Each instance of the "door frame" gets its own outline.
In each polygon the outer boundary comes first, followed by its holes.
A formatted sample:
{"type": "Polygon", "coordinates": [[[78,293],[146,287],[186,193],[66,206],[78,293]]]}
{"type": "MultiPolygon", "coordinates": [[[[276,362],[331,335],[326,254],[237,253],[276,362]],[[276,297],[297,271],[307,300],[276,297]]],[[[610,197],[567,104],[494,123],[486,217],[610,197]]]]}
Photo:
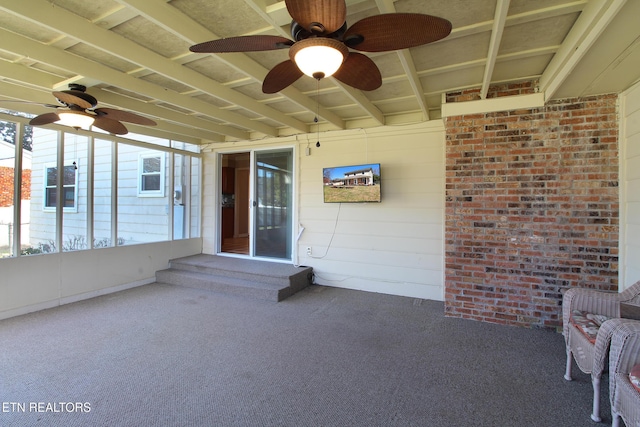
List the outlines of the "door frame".
{"type": "Polygon", "coordinates": [[[298,222],[298,150],[296,145],[291,144],[273,145],[274,146],[256,147],[242,147],[214,150],[215,158],[215,176],[217,181],[215,185],[215,213],[214,217],[215,225],[215,243],[216,255],[240,258],[245,258],[293,264],[297,258],[297,238],[299,234],[295,232],[298,222]],[[283,150],[290,149],[292,157],[292,177],[291,218],[290,242],[291,248],[290,259],[284,258],[260,257],[254,255],[254,235],[255,219],[253,202],[255,197],[255,179],[256,175],[255,166],[255,153],[283,150]],[[250,232],[249,241],[249,254],[245,255],[226,252],[222,252],[222,155],[250,153],[249,178],[249,228],[250,232]]]}

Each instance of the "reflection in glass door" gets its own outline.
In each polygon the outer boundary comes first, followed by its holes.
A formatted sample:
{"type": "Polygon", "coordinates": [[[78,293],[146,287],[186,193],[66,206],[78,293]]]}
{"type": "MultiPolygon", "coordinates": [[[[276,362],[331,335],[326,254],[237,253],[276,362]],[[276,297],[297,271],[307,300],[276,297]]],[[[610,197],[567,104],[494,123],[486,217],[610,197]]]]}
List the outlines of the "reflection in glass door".
{"type": "Polygon", "coordinates": [[[220,214],[220,249],[222,253],[245,255],[251,255],[249,250],[250,226],[250,152],[241,152],[220,155],[220,162],[221,167],[220,174],[221,179],[220,192],[221,207],[220,214]]]}
{"type": "Polygon", "coordinates": [[[253,214],[254,236],[253,240],[254,250],[254,256],[284,259],[291,259],[292,245],[292,217],[293,157],[292,148],[283,150],[265,151],[255,152],[254,175],[254,191],[253,214]]]}

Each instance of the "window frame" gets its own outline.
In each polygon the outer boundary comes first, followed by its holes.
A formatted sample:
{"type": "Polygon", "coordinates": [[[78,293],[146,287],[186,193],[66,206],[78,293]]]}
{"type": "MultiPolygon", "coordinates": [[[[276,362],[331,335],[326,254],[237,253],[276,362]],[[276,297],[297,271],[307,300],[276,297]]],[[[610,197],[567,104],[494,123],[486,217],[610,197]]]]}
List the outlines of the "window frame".
{"type": "Polygon", "coordinates": [[[137,184],[137,193],[138,197],[165,197],[166,162],[166,153],[161,151],[152,151],[154,152],[140,153],[138,159],[137,184]],[[159,190],[143,190],[142,185],[143,177],[148,176],[152,176],[155,175],[159,175],[159,190]],[[160,167],[158,172],[148,173],[144,173],[144,160],[150,158],[160,158],[160,167]]]}
{"type": "MultiPolygon", "coordinates": [[[[54,199],[55,205],[49,206],[48,190],[52,188],[56,189],[56,193],[58,188],[57,184],[53,186],[48,185],[48,170],[58,168],[57,162],[48,162],[44,164],[43,187],[43,200],[42,198],[43,211],[48,212],[55,212],[57,207],[57,195],[54,199]]],[[[63,206],[63,212],[69,212],[78,213],[78,189],[79,179],[77,171],[77,161],[65,162],[63,165],[63,170],[68,167],[73,168],[74,172],[74,185],[64,185],[64,171],[62,175],[62,191],[64,192],[65,188],[73,188],[74,195],[73,198],[73,206],[63,206]]],[[[58,173],[57,180],[61,178],[58,173]]],[[[63,196],[63,202],[65,200],[63,196]]]]}

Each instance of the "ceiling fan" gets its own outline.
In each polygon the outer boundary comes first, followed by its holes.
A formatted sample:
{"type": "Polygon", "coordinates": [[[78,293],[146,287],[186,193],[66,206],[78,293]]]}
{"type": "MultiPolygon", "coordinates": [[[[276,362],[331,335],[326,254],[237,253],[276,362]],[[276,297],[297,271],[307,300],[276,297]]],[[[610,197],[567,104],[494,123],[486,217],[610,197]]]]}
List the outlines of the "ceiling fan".
{"type": "Polygon", "coordinates": [[[155,121],[131,112],[109,108],[95,108],[98,102],[96,98],[86,92],[86,87],[82,85],[73,83],[69,85],[69,90],[57,91],[52,92],[60,105],[45,104],[45,106],[60,109],[62,111],[42,114],[32,119],[28,124],[36,126],[56,123],[73,127],[77,129],[82,128],[87,129],[92,125],[112,134],[123,135],[128,133],[127,129],[120,121],[149,126],[157,125],[155,121]]]}
{"type": "Polygon", "coordinates": [[[191,52],[212,53],[265,51],[289,48],[289,59],[275,66],[264,79],[262,89],[264,93],[276,93],[289,86],[305,74],[319,80],[332,75],[341,82],[358,89],[368,91],[380,88],[382,81],[379,69],[369,57],[349,49],[367,52],[381,52],[405,49],[430,43],[442,39],[450,34],[452,26],[448,20],[424,14],[410,13],[394,13],[371,16],[363,19],[348,27],[346,23],[346,0],[285,0],[286,7],[293,20],[291,27],[292,40],[285,37],[266,35],[230,37],[196,44],[190,47],[191,52]]]}

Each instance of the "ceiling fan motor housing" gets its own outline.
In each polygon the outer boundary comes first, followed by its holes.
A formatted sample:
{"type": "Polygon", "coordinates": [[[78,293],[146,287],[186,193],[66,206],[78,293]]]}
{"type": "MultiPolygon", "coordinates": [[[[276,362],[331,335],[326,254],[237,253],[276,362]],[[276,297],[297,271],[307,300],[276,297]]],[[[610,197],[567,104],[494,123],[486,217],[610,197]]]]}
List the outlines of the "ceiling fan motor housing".
{"type": "Polygon", "coordinates": [[[324,34],[324,26],[319,23],[312,23],[310,29],[308,30],[294,20],[292,20],[291,27],[291,34],[292,38],[296,41],[300,41],[309,38],[313,36],[318,36],[335,39],[342,40],[342,36],[343,36],[347,29],[347,24],[345,20],[344,24],[339,29],[334,32],[330,34],[324,34]]]}
{"type": "Polygon", "coordinates": [[[68,90],[58,92],[54,92],[54,94],[60,103],[72,109],[84,110],[84,109],[96,107],[98,102],[96,98],[86,92],[86,87],[83,85],[71,83],[68,90]]]}

